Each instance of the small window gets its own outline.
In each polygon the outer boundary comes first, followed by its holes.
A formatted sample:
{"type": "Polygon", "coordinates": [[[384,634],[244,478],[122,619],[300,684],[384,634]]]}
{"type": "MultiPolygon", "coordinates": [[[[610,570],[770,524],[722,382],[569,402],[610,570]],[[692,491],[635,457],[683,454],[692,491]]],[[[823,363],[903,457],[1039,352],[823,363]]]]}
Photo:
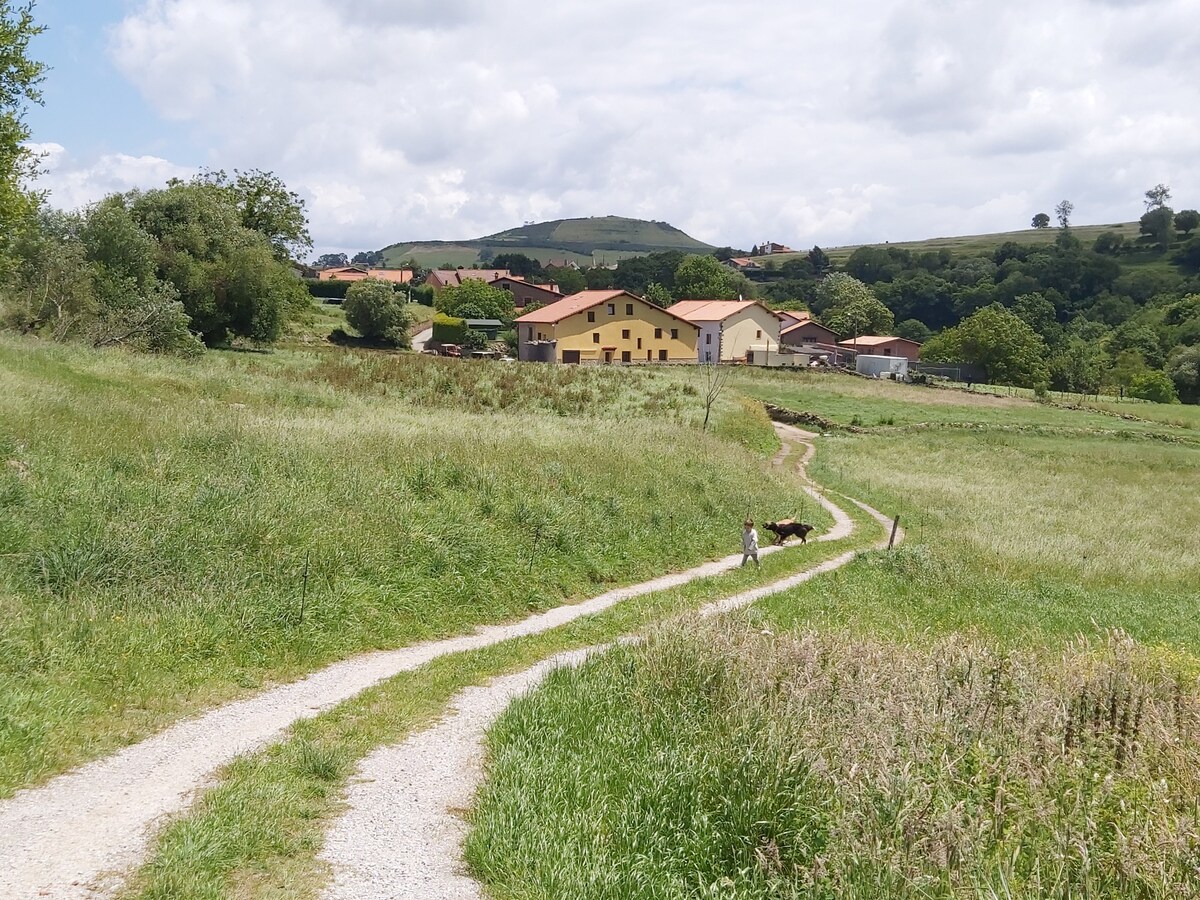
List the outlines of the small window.
{"type": "Polygon", "coordinates": [[[757,329],[756,334],[756,338],[761,340],[762,336],[762,331],[757,329]]]}
{"type": "Polygon", "coordinates": [[[711,345],[712,341],[712,333],[710,332],[705,335],[705,345],[711,345]]]}
{"type": "Polygon", "coordinates": [[[587,320],[590,324],[595,322],[595,310],[590,310],[587,314],[587,320]]]}
{"type": "Polygon", "coordinates": [[[598,332],[593,332],[592,339],[593,343],[598,344],[600,343],[600,336],[598,332]]]}
{"type": "Polygon", "coordinates": [[[678,339],[678,329],[672,328],[670,332],[671,339],[675,340],[678,339]]]}
{"type": "Polygon", "coordinates": [[[615,314],[615,304],[609,303],[607,306],[607,314],[611,316],[615,314]]]}
{"type": "Polygon", "coordinates": [[[631,351],[622,351],[622,362],[627,363],[631,362],[631,351]]]}
{"type": "Polygon", "coordinates": [[[639,337],[637,340],[637,349],[642,349],[642,338],[639,337]]]}
{"type": "Polygon", "coordinates": [[[890,348],[885,348],[883,352],[883,355],[891,356],[892,354],[892,349],[890,348]]]}
{"type": "Polygon", "coordinates": [[[630,339],[630,329],[623,329],[621,335],[623,339],[630,339]]]}
{"type": "Polygon", "coordinates": [[[633,304],[626,304],[625,311],[626,315],[633,316],[633,304]]]}
{"type": "Polygon", "coordinates": [[[660,349],[658,359],[661,361],[666,361],[668,358],[667,354],[667,350],[663,349],[660,349]]]}
{"type": "Polygon", "coordinates": [[[655,328],[654,335],[655,339],[662,339],[662,328],[655,328]]]}
{"type": "Polygon", "coordinates": [[[527,340],[532,341],[533,339],[533,327],[528,325],[527,332],[527,340]]]}

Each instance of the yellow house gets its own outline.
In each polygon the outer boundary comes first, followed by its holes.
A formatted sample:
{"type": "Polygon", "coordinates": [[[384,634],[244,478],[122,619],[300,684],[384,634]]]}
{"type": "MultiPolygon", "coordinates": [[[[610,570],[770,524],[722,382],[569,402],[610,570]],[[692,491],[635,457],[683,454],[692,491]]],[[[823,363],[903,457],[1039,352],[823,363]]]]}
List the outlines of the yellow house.
{"type": "Polygon", "coordinates": [[[517,318],[518,358],[523,361],[579,363],[692,362],[696,360],[699,327],[629,292],[617,290],[588,290],[569,296],[517,318]]]}
{"type": "Polygon", "coordinates": [[[698,361],[714,363],[745,359],[749,350],[756,348],[759,353],[778,351],[780,342],[780,320],[774,312],[756,301],[733,301],[690,300],[677,302],[668,311],[698,326],[699,334],[697,353],[698,361]]]}

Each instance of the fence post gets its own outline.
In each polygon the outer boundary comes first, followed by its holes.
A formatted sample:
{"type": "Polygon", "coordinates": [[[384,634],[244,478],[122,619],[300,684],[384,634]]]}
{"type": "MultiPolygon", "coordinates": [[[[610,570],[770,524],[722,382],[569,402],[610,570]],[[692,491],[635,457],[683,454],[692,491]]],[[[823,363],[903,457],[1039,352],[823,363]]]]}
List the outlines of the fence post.
{"type": "Polygon", "coordinates": [[[900,516],[896,515],[893,522],[888,546],[888,550],[892,549],[896,538],[900,516]]]}

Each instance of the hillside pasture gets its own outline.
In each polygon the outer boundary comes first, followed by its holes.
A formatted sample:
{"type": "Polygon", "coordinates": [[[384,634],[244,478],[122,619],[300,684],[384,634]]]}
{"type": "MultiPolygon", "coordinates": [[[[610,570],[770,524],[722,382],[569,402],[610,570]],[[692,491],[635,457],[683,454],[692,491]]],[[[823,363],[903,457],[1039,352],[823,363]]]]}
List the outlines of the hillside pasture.
{"type": "Polygon", "coordinates": [[[320,353],[211,353],[194,362],[89,351],[5,337],[0,340],[0,779],[2,795],[144,736],[182,715],[362,650],[396,646],[508,619],[725,554],[737,546],[738,524],[750,510],[790,512],[805,502],[792,481],[765,469],[763,453],[776,446],[768,421],[729,397],[718,409],[718,435],[699,432],[700,401],[681,373],[642,369],[583,370],[326,350],[320,353]]]}

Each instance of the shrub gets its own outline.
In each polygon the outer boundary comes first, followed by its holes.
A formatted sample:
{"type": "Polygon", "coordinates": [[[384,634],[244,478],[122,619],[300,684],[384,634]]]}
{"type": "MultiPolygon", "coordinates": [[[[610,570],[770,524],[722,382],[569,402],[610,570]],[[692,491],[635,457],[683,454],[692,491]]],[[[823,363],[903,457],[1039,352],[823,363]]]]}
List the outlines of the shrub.
{"type": "Polygon", "coordinates": [[[343,300],[346,296],[348,289],[357,282],[334,279],[321,280],[317,279],[304,279],[311,295],[315,297],[343,300]]]}
{"type": "Polygon", "coordinates": [[[403,347],[411,346],[408,330],[410,318],[403,301],[396,293],[391,283],[369,278],[353,284],[348,291],[343,305],[348,323],[365,338],[403,347]]]}
{"type": "Polygon", "coordinates": [[[468,330],[463,319],[441,313],[434,315],[432,327],[432,340],[443,343],[461,344],[465,342],[468,330]]]}
{"type": "Polygon", "coordinates": [[[1148,370],[1133,377],[1130,382],[1129,393],[1132,397],[1157,403],[1178,403],[1179,401],[1173,381],[1163,372],[1156,370],[1148,370]]]}

